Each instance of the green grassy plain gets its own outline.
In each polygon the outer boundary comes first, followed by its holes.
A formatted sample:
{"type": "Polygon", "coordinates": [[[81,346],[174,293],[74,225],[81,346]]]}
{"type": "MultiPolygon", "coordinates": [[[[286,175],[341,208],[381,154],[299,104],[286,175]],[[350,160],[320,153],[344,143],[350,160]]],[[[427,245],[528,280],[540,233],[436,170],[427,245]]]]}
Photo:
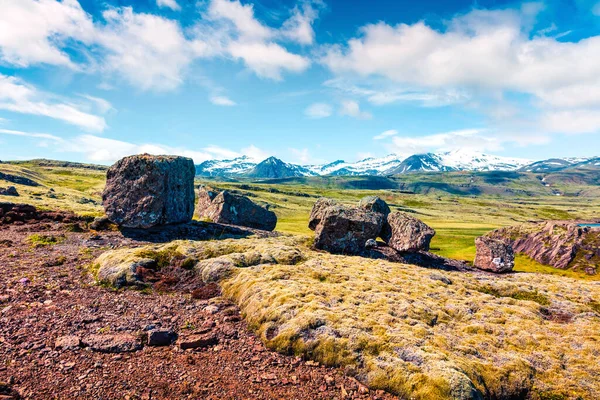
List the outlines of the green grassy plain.
{"type": "MultiPolygon", "coordinates": [[[[313,232],[308,229],[307,223],[311,208],[318,197],[330,197],[347,204],[353,204],[366,195],[379,195],[395,210],[409,212],[434,228],[437,233],[432,242],[432,251],[443,256],[472,262],[475,255],[474,239],[496,228],[528,222],[555,219],[576,219],[597,218],[600,213],[600,194],[591,174],[585,180],[579,176],[556,177],[555,187],[550,188],[540,184],[540,176],[531,174],[512,174],[498,174],[442,173],[438,174],[412,174],[391,178],[351,178],[345,177],[284,179],[270,182],[230,182],[198,179],[196,183],[234,191],[249,196],[252,200],[270,207],[278,216],[277,230],[285,233],[312,236],[313,232]],[[557,196],[552,193],[557,188],[564,192],[565,196],[557,196]]],[[[105,180],[105,170],[93,166],[33,160],[15,163],[0,163],[0,172],[25,177],[38,182],[41,186],[29,186],[0,181],[1,186],[15,185],[22,197],[0,196],[0,201],[23,202],[44,209],[64,209],[87,215],[102,216],[101,195],[105,180]]],[[[549,273],[580,278],[596,279],[585,275],[543,266],[521,255],[517,260],[515,269],[519,271],[549,273]]]]}

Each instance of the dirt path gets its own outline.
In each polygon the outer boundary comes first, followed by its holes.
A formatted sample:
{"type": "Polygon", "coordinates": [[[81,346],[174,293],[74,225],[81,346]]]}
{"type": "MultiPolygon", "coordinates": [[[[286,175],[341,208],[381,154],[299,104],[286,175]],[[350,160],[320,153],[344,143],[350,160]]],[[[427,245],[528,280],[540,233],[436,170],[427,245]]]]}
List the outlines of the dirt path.
{"type": "MultiPolygon", "coordinates": [[[[68,232],[66,224],[33,222],[22,225],[0,225],[0,400],[21,398],[28,399],[335,399],[351,398],[390,399],[394,397],[382,392],[371,392],[341,370],[328,368],[268,351],[248,329],[235,306],[220,298],[194,299],[188,293],[180,291],[161,293],[155,291],[113,290],[95,285],[86,268],[95,257],[107,248],[145,244],[123,237],[117,232],[68,232]],[[145,345],[138,351],[122,352],[132,340],[137,347],[152,330],[171,331],[184,338],[194,334],[210,339],[194,349],[181,350],[179,342],[160,347],[145,345]],[[111,353],[91,350],[92,335],[99,335],[116,346],[111,353]],[[27,240],[36,233],[57,239],[58,243],[36,247],[27,240]],[[56,347],[56,339],[67,335],[77,342],[73,351],[56,347]]],[[[200,289],[198,297],[208,297],[219,293],[212,290],[200,289]]]]}

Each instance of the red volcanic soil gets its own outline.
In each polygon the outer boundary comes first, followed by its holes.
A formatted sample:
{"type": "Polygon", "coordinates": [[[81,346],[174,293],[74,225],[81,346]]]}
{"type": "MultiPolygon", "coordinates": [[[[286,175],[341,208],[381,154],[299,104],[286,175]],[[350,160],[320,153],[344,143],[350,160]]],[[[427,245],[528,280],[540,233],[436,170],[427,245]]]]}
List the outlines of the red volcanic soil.
{"type": "Polygon", "coordinates": [[[88,231],[85,222],[57,222],[65,218],[39,218],[24,222],[0,224],[0,400],[17,399],[318,399],[394,399],[387,393],[370,391],[340,369],[328,368],[298,358],[281,355],[267,350],[241,319],[238,307],[221,298],[218,286],[206,286],[190,277],[177,273],[176,265],[166,275],[150,277],[156,288],[142,291],[110,289],[96,285],[86,269],[94,258],[109,248],[144,245],[146,241],[125,237],[118,231],[88,231]],[[180,337],[174,343],[162,346],[148,346],[148,336],[154,331],[170,332],[180,337]],[[55,238],[55,244],[36,246],[27,239],[32,233],[55,238]]]}

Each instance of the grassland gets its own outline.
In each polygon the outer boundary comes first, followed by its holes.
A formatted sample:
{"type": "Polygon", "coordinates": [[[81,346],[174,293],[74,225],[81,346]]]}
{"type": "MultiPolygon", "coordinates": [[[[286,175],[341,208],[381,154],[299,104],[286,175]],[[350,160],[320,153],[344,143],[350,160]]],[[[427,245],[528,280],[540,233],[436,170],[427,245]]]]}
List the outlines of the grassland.
{"type": "Polygon", "coordinates": [[[339,366],[372,388],[383,389],[404,398],[419,400],[432,399],[593,399],[600,390],[600,382],[596,377],[597,358],[600,353],[600,288],[597,283],[551,275],[522,273],[506,275],[438,271],[420,267],[358,257],[340,256],[311,250],[298,235],[266,239],[244,239],[200,242],[180,241],[134,249],[109,250],[97,259],[99,279],[109,279],[102,272],[131,271],[130,265],[144,259],[154,259],[157,265],[169,257],[180,258],[206,282],[219,282],[225,295],[237,303],[250,326],[270,348],[282,353],[300,355],[326,365],[339,366]]]}
{"type": "MultiPolygon", "coordinates": [[[[542,185],[540,175],[505,173],[445,173],[441,174],[417,174],[391,178],[334,177],[330,178],[296,178],[268,182],[228,182],[198,180],[196,184],[206,184],[248,195],[255,201],[268,205],[278,216],[277,230],[286,233],[313,236],[307,226],[308,216],[315,200],[321,196],[332,197],[344,203],[353,204],[365,195],[378,195],[388,202],[392,209],[412,213],[434,228],[437,233],[432,242],[432,251],[446,257],[473,261],[475,254],[474,239],[491,230],[524,222],[554,219],[576,219],[597,218],[600,213],[600,187],[594,185],[595,174],[551,176],[554,187],[542,185]],[[553,195],[555,189],[564,192],[564,196],[553,195]]],[[[65,209],[88,215],[102,215],[101,194],[105,180],[105,170],[89,165],[67,164],[48,161],[28,161],[15,164],[0,163],[0,172],[30,178],[41,185],[37,186],[21,185],[0,181],[0,185],[15,185],[22,197],[0,196],[0,201],[19,201],[47,209],[65,209]]],[[[525,257],[517,257],[516,271],[551,273],[579,278],[594,279],[588,276],[543,266],[525,257]]]]}

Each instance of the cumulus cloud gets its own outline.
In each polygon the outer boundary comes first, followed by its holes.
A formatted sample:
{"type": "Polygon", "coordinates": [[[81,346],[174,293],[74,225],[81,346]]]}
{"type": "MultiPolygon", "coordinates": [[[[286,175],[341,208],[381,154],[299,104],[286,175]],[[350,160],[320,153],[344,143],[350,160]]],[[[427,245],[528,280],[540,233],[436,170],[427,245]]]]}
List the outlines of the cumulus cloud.
{"type": "Polygon", "coordinates": [[[22,67],[43,63],[55,65],[60,65],[75,69],[78,68],[63,49],[69,39],[73,38],[78,41],[90,44],[94,39],[94,27],[91,17],[84,11],[76,0],[64,0],[60,2],[52,0],[3,0],[0,4],[0,54],[3,60],[10,64],[22,67]]]}
{"type": "Polygon", "coordinates": [[[238,104],[226,96],[217,95],[215,96],[211,96],[209,100],[210,100],[210,102],[216,105],[223,106],[234,106],[238,104]]]}
{"type": "Polygon", "coordinates": [[[373,137],[374,140],[380,140],[388,138],[397,135],[399,132],[397,130],[393,129],[389,130],[387,130],[373,137]]]}
{"type": "Polygon", "coordinates": [[[17,78],[0,74],[0,108],[11,112],[43,116],[63,121],[91,131],[95,131],[102,132],[106,127],[106,123],[104,118],[82,110],[74,104],[67,103],[54,99],[49,95],[38,90],[33,86],[28,84],[17,78]]]}
{"type": "Polygon", "coordinates": [[[176,0],[157,0],[156,2],[159,7],[165,7],[169,8],[174,11],[178,11],[182,9],[181,8],[179,4],[178,4],[176,0]]]}
{"type": "Polygon", "coordinates": [[[328,104],[324,103],[314,103],[305,109],[304,113],[307,117],[315,119],[326,118],[332,115],[333,111],[332,107],[328,104]]]}
{"type": "Polygon", "coordinates": [[[107,70],[125,78],[129,82],[143,89],[150,89],[167,90],[174,89],[182,83],[184,70],[190,64],[194,57],[193,46],[185,37],[178,22],[150,14],[134,13],[131,7],[125,7],[120,9],[109,9],[102,14],[107,23],[98,29],[98,41],[106,51],[103,62],[103,67],[107,70]]]}
{"type": "Polygon", "coordinates": [[[340,115],[348,116],[359,119],[372,119],[372,114],[361,110],[358,102],[351,100],[345,100],[341,102],[340,111],[339,109],[340,115]]]}
{"type": "MultiPolygon", "coordinates": [[[[600,108],[600,99],[592,88],[600,88],[600,36],[594,36],[575,42],[558,41],[556,37],[532,34],[533,21],[541,8],[539,3],[526,3],[520,9],[492,10],[475,10],[451,19],[443,29],[435,29],[422,21],[412,24],[389,25],[383,22],[366,25],[360,29],[360,35],[350,40],[344,45],[333,45],[327,49],[321,61],[338,75],[351,74],[363,77],[382,77],[396,84],[414,86],[428,90],[470,90],[480,93],[494,93],[508,91],[525,93],[539,100],[539,107],[600,108]],[[583,92],[591,94],[582,94],[581,88],[588,88],[583,92]]],[[[378,100],[386,101],[395,96],[384,96],[378,100]]]]}
{"type": "Polygon", "coordinates": [[[287,20],[286,20],[282,26],[280,34],[284,37],[303,45],[310,45],[314,43],[315,37],[313,26],[314,21],[318,18],[320,8],[324,7],[323,3],[319,1],[313,3],[306,1],[301,6],[297,6],[293,9],[291,17],[287,20]]]}
{"type": "MultiPolygon", "coordinates": [[[[292,52],[277,42],[287,40],[306,43],[310,35],[311,24],[317,16],[310,5],[294,10],[291,19],[279,28],[268,27],[256,18],[251,4],[244,5],[238,0],[210,0],[195,25],[184,31],[178,21],[152,14],[134,12],[133,7],[109,7],[102,14],[103,20],[94,21],[81,7],[77,0],[5,0],[0,3],[0,59],[7,63],[21,67],[42,63],[89,71],[101,70],[123,78],[131,84],[144,90],[172,90],[181,85],[191,64],[196,60],[218,57],[241,60],[251,71],[264,78],[281,80],[284,72],[301,73],[311,64],[308,58],[292,52]],[[67,47],[75,51],[80,59],[90,60],[87,64],[74,62],[67,52],[67,47]]],[[[157,0],[157,5],[177,10],[181,8],[176,0],[157,0]]]]}
{"type": "Polygon", "coordinates": [[[249,42],[243,42],[237,41],[230,44],[228,48],[231,55],[235,58],[242,59],[246,65],[260,77],[269,78],[278,81],[282,79],[282,71],[287,70],[293,72],[301,72],[307,69],[310,64],[309,60],[302,56],[288,52],[285,48],[275,43],[249,42]]]}
{"type": "Polygon", "coordinates": [[[253,145],[249,145],[251,146],[244,148],[241,150],[241,154],[245,155],[253,161],[255,162],[259,162],[264,160],[270,156],[268,152],[253,145]]]}

